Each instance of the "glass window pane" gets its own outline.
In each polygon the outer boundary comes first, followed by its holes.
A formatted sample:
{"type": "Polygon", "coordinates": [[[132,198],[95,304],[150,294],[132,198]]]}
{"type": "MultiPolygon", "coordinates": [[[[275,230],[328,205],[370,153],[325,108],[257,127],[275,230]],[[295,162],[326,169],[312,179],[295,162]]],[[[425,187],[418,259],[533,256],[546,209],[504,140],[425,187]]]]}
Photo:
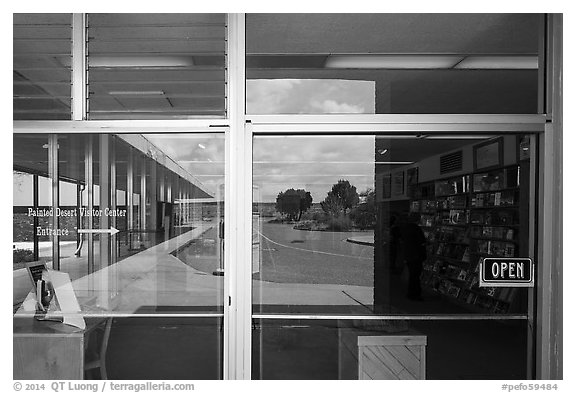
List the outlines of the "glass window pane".
{"type": "Polygon", "coordinates": [[[255,136],[253,152],[254,204],[253,300],[255,313],[348,314],[513,314],[527,312],[529,291],[525,288],[496,288],[479,287],[479,261],[489,257],[528,257],[530,253],[530,170],[529,137],[524,135],[490,136],[446,136],[436,135],[402,136],[367,135],[359,136],[328,135],[324,136],[255,136]]]}
{"type": "Polygon", "coordinates": [[[346,380],[363,379],[421,379],[422,372],[429,380],[462,380],[527,379],[527,362],[528,324],[525,320],[502,321],[469,321],[459,320],[437,321],[376,321],[346,320],[277,320],[255,319],[253,334],[252,379],[284,379],[346,380]],[[411,345],[397,345],[400,338],[411,345]]]}
{"type": "Polygon", "coordinates": [[[226,117],[226,14],[88,14],[89,119],[140,119],[226,117]]]}
{"type": "Polygon", "coordinates": [[[213,318],[120,318],[114,320],[109,341],[109,349],[107,357],[108,378],[114,380],[211,380],[222,379],[223,337],[223,317],[213,318]]]}
{"type": "MultiPolygon", "coordinates": [[[[81,370],[76,374],[58,374],[54,369],[30,371],[15,369],[15,377],[46,377],[52,379],[106,378],[123,379],[205,379],[222,377],[223,256],[224,194],[224,134],[55,134],[57,144],[49,145],[47,135],[15,134],[13,178],[14,184],[14,320],[15,344],[27,348],[26,338],[33,334],[46,334],[46,341],[63,339],[59,345],[73,344],[80,334],[88,345],[79,354],[89,366],[105,346],[107,352],[108,374],[98,367],[81,370]],[[43,274],[45,303],[40,313],[36,300],[37,280],[29,276],[25,262],[45,262],[49,271],[43,274]],[[59,198],[56,208],[52,207],[49,163],[56,153],[58,157],[59,198]],[[44,232],[58,229],[59,273],[53,270],[53,234],[44,232]],[[57,277],[70,281],[72,290],[61,292],[57,277]],[[77,300],[81,311],[67,308],[64,297],[77,300]],[[74,327],[83,322],[86,326],[83,335],[74,327]],[[36,321],[36,318],[56,319],[63,322],[36,321]],[[58,220],[58,228],[51,226],[54,215],[58,220]]],[[[68,363],[81,364],[81,358],[72,355],[56,361],[63,371],[68,363]]],[[[17,356],[38,355],[22,349],[17,356]]]]}
{"type": "Polygon", "coordinates": [[[52,260],[52,237],[37,231],[38,227],[43,228],[52,228],[52,224],[48,215],[32,213],[37,209],[42,212],[49,211],[52,206],[51,184],[48,166],[48,135],[29,134],[27,135],[14,135],[13,142],[13,264],[13,303],[15,308],[19,307],[28,294],[31,288],[31,283],[24,268],[26,263],[37,261],[48,263],[52,260]]]}
{"type": "Polygon", "coordinates": [[[72,23],[71,14],[14,14],[13,20],[13,120],[71,120],[71,85],[72,23]]]}
{"type": "Polygon", "coordinates": [[[537,113],[539,34],[543,16],[536,14],[248,14],[246,18],[247,76],[247,114],[356,113],[377,114],[396,113],[537,113]]]}

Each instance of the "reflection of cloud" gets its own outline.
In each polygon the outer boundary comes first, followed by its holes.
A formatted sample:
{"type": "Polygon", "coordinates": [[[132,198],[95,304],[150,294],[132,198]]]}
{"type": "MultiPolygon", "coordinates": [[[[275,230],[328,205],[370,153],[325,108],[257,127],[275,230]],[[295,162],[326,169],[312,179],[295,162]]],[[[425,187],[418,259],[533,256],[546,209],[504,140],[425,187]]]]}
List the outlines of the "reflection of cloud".
{"type": "Polygon", "coordinates": [[[345,103],[339,103],[333,100],[325,100],[327,101],[319,102],[315,101],[311,102],[311,107],[317,109],[321,113],[363,113],[365,109],[360,106],[356,105],[352,105],[345,103]]]}
{"type": "Polygon", "coordinates": [[[293,79],[283,79],[281,80],[267,80],[262,83],[259,81],[247,80],[247,92],[250,92],[247,96],[247,107],[250,108],[249,113],[282,113],[281,108],[290,98],[293,94],[292,89],[302,81],[293,79]]]}
{"type": "MultiPolygon", "coordinates": [[[[341,179],[349,180],[360,192],[370,187],[374,188],[374,156],[375,140],[374,136],[349,136],[336,135],[327,137],[313,136],[287,136],[283,137],[255,136],[253,146],[253,165],[254,184],[259,187],[258,201],[273,202],[279,192],[291,188],[303,188],[311,192],[315,204],[321,202],[334,183],[341,179]]],[[[145,135],[151,142],[177,162],[209,189],[215,191],[224,181],[225,144],[222,136],[204,134],[164,135],[145,135]],[[201,143],[206,149],[199,148],[201,143]]]]}
{"type": "Polygon", "coordinates": [[[260,188],[260,202],[273,202],[279,192],[291,188],[303,188],[311,192],[315,204],[322,201],[330,189],[338,180],[343,179],[349,180],[351,184],[357,187],[358,193],[374,186],[374,136],[342,136],[320,137],[309,136],[269,137],[255,137],[253,146],[254,158],[254,184],[260,188]]]}
{"type": "Polygon", "coordinates": [[[324,137],[302,136],[288,136],[286,137],[256,137],[254,140],[253,149],[254,159],[256,162],[261,161],[277,162],[282,161],[299,162],[306,161],[317,161],[321,162],[332,161],[350,162],[353,161],[372,161],[374,158],[374,136],[330,136],[324,137]]]}
{"type": "Polygon", "coordinates": [[[189,173],[195,177],[208,189],[214,192],[219,184],[224,183],[224,173],[225,145],[223,136],[214,134],[181,134],[175,135],[164,134],[160,135],[145,135],[146,138],[176,162],[189,173]],[[200,148],[201,144],[205,148],[200,148]]]}
{"type": "Polygon", "coordinates": [[[375,113],[375,81],[349,80],[319,79],[256,79],[247,81],[247,112],[251,114],[287,114],[310,113],[375,113]]]}

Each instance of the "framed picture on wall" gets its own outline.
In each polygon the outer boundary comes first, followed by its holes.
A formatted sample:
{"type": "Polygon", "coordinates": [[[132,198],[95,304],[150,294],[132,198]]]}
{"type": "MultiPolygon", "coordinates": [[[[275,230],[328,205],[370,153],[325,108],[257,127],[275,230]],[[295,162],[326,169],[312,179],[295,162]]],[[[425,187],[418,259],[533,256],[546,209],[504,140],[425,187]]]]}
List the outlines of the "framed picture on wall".
{"type": "Polygon", "coordinates": [[[391,198],[391,174],[387,174],[383,176],[383,199],[387,199],[391,198]]]}
{"type": "Polygon", "coordinates": [[[392,187],[392,195],[395,196],[402,196],[404,193],[404,172],[402,171],[403,172],[398,172],[394,173],[392,187]]]}
{"type": "Polygon", "coordinates": [[[407,177],[407,185],[408,187],[419,184],[418,183],[418,167],[413,167],[415,168],[411,168],[406,171],[407,177]]]}
{"type": "Polygon", "coordinates": [[[503,138],[500,137],[474,146],[473,150],[474,170],[488,169],[502,166],[503,162],[503,138]]]}

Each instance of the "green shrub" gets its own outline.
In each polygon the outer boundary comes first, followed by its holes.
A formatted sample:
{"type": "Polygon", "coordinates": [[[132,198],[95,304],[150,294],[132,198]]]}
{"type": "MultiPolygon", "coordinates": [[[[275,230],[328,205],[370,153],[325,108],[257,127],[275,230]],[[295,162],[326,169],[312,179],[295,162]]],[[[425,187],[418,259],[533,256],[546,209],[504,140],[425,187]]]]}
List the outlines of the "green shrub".
{"type": "Polygon", "coordinates": [[[337,231],[349,231],[352,227],[352,221],[349,217],[340,215],[341,216],[334,217],[330,217],[327,222],[328,230],[337,231]]]}
{"type": "Polygon", "coordinates": [[[314,212],[312,215],[312,220],[321,223],[327,223],[329,219],[329,216],[323,212],[314,212]]]}
{"type": "Polygon", "coordinates": [[[34,257],[32,252],[31,250],[21,249],[14,249],[13,252],[13,263],[30,262],[32,262],[34,257]]]}

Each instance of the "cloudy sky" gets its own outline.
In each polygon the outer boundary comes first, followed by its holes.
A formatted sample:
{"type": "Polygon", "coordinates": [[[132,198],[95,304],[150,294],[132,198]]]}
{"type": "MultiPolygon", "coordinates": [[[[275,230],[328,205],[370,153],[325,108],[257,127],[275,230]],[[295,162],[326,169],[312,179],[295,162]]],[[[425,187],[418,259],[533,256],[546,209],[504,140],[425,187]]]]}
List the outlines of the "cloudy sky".
{"type": "Polygon", "coordinates": [[[255,193],[255,200],[261,202],[273,202],[279,192],[291,188],[302,188],[311,192],[314,203],[319,203],[325,198],[327,193],[338,180],[343,179],[347,180],[358,189],[358,193],[374,186],[374,136],[258,136],[254,138],[253,150],[254,162],[253,171],[254,185],[258,187],[255,193]]]}
{"type": "MultiPolygon", "coordinates": [[[[279,192],[291,188],[303,188],[311,192],[314,202],[322,201],[333,184],[340,179],[349,180],[360,192],[374,185],[374,137],[310,137],[255,137],[254,142],[254,171],[255,199],[262,202],[273,202],[279,192]]],[[[373,81],[283,79],[273,80],[260,80],[247,80],[247,112],[253,114],[341,113],[374,113],[375,103],[375,86],[373,81]]],[[[146,135],[148,139],[180,164],[213,192],[224,182],[224,169],[225,146],[223,136],[202,134],[191,135],[146,135]]]]}
{"type": "Polygon", "coordinates": [[[306,114],[329,113],[375,113],[375,81],[315,79],[273,79],[246,80],[247,102],[247,113],[252,114],[306,114]]]}
{"type": "Polygon", "coordinates": [[[200,182],[215,196],[219,185],[224,183],[225,165],[224,166],[225,152],[225,140],[223,134],[155,134],[151,135],[145,135],[146,138],[174,160],[182,167],[196,178],[200,182]]]}
{"type": "MultiPolygon", "coordinates": [[[[357,137],[332,136],[328,137],[300,136],[296,137],[255,137],[254,142],[254,172],[255,200],[261,202],[274,202],[278,193],[289,188],[303,188],[311,192],[315,204],[322,201],[331,187],[340,179],[347,179],[361,192],[374,185],[374,137],[365,136],[357,137]]],[[[253,114],[341,113],[374,113],[375,103],[375,86],[373,81],[281,79],[277,80],[247,80],[247,112],[253,114]]],[[[149,134],[144,136],[201,182],[213,195],[224,182],[225,139],[223,134],[149,134]]],[[[24,195],[31,194],[31,176],[14,176],[14,197],[24,205],[30,204],[24,195]]],[[[75,192],[61,192],[64,196],[71,195],[63,204],[75,204],[75,192]]],[[[42,204],[50,202],[42,200],[42,204]]]]}
{"type": "MultiPolygon", "coordinates": [[[[346,179],[356,186],[359,192],[373,186],[374,178],[374,136],[332,136],[328,137],[318,136],[256,136],[253,142],[253,171],[256,202],[273,202],[279,192],[291,188],[303,188],[311,192],[314,202],[322,201],[333,184],[340,179],[346,179]]],[[[148,139],[171,157],[213,192],[224,182],[224,160],[225,148],[223,135],[213,134],[184,134],[180,135],[146,135],[148,139]]]]}

